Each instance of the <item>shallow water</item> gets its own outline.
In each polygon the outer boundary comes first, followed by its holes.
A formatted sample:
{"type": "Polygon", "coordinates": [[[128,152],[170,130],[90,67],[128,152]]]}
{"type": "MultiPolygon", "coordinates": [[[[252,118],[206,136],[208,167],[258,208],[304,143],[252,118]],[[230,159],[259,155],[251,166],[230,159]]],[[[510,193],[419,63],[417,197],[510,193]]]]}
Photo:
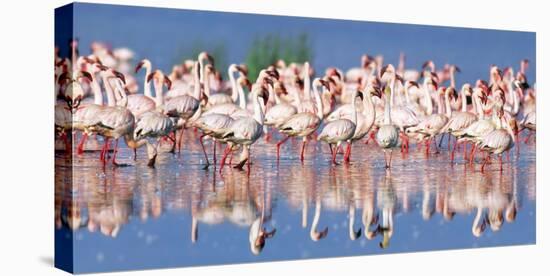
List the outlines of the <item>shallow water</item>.
{"type": "MultiPolygon", "coordinates": [[[[445,142],[441,154],[432,153],[428,156],[412,147],[408,156],[395,150],[392,171],[385,171],[382,151],[373,144],[354,144],[351,165],[331,166],[328,146],[314,142],[309,143],[303,165],[299,159],[300,140],[289,142],[283,146],[281,160],[276,162],[274,141],[260,141],[252,147],[252,162],[250,174],[226,166],[220,176],[215,166],[203,171],[203,156],[195,133],[189,131],[185,137],[187,142],[180,154],[162,153],[155,169],[147,168],[145,150],[139,150],[137,163],[122,141],[117,161],[131,166],[113,168],[109,163],[105,168],[97,160],[99,152],[89,152],[73,158],[74,168],[64,166],[68,160],[62,152],[56,153],[56,236],[62,239],[74,239],[75,272],[86,272],[234,263],[340,256],[346,256],[524,244],[535,244],[535,144],[521,144],[519,156],[513,148],[509,163],[504,157],[504,171],[500,173],[496,160],[481,174],[478,160],[473,168],[464,163],[460,153],[455,163],[451,165],[445,142]],[[250,224],[262,215],[263,205],[266,230],[276,229],[275,235],[265,241],[265,246],[259,255],[252,254],[249,238],[250,224]],[[316,214],[318,219],[318,230],[329,229],[326,237],[313,242],[310,232],[316,214]],[[479,238],[473,234],[472,226],[479,208],[485,227],[479,238]],[[197,220],[196,241],[192,241],[192,218],[197,220]],[[353,240],[350,217],[353,231],[361,230],[361,236],[353,240]],[[369,240],[364,233],[366,226],[369,232],[369,240]],[[70,185],[71,174],[75,185],[70,185]]],[[[209,154],[212,148],[208,141],[209,154]]]]}
{"type": "Polygon", "coordinates": [[[139,150],[137,163],[132,160],[132,152],[121,143],[118,162],[130,165],[125,167],[104,166],[97,160],[99,152],[90,152],[74,157],[74,169],[64,166],[68,160],[63,153],[56,153],[56,234],[62,238],[74,238],[75,272],[86,272],[232,263],[388,253],[525,244],[535,244],[535,146],[522,144],[519,156],[514,149],[509,162],[504,158],[504,172],[499,172],[496,160],[481,174],[479,162],[474,167],[464,164],[460,153],[454,165],[450,163],[446,144],[440,154],[433,153],[428,156],[412,147],[408,156],[395,150],[392,171],[385,171],[382,152],[373,144],[354,144],[351,165],[331,166],[328,146],[313,142],[308,145],[305,163],[301,164],[298,154],[300,142],[296,140],[283,145],[281,161],[276,162],[274,141],[260,141],[251,148],[253,156],[250,174],[226,166],[221,175],[213,165],[208,171],[202,170],[204,160],[195,133],[189,132],[185,137],[187,144],[180,154],[161,153],[155,170],[146,166],[145,150],[139,150]],[[258,256],[252,253],[248,237],[251,223],[262,215],[263,205],[266,230],[276,229],[276,234],[265,242],[265,246],[258,256]],[[480,237],[473,236],[472,225],[479,208],[486,226],[480,237]],[[327,236],[314,242],[309,232],[316,214],[318,218],[318,231],[328,228],[327,236]],[[192,218],[197,220],[196,241],[192,242],[192,218]],[[352,232],[360,230],[362,235],[354,240],[352,232]],[[367,240],[365,233],[366,226],[370,234],[367,240]],[[70,185],[71,172],[75,186],[70,185]]]}

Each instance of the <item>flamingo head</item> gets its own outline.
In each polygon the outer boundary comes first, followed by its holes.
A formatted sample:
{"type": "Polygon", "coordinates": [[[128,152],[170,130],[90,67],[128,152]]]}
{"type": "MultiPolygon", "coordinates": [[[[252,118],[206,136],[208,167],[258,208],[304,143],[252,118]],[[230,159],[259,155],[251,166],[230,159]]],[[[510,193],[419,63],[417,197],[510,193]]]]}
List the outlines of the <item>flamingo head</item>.
{"type": "Polygon", "coordinates": [[[428,71],[433,72],[435,71],[435,65],[433,61],[431,60],[427,60],[429,61],[425,61],[422,65],[422,70],[425,71],[427,70],[425,69],[431,69],[428,71]]]}
{"type": "Polygon", "coordinates": [[[478,238],[481,237],[482,233],[483,233],[486,227],[486,225],[488,221],[486,214],[485,216],[482,220],[482,222],[477,224],[472,227],[472,234],[476,237],[478,238]]]}
{"type": "Polygon", "coordinates": [[[372,86],[370,89],[370,95],[373,96],[380,98],[382,97],[382,93],[381,89],[377,86],[372,86]]]}
{"type": "Polygon", "coordinates": [[[136,74],[142,67],[151,68],[151,63],[148,59],[144,59],[140,61],[136,66],[134,71],[135,71],[136,74]]]}
{"type": "Polygon", "coordinates": [[[202,51],[198,56],[198,61],[206,61],[213,66],[215,66],[214,58],[209,54],[205,51],[202,51]]]}
{"type": "Polygon", "coordinates": [[[443,89],[445,89],[445,94],[448,95],[449,95],[450,99],[456,100],[458,98],[458,94],[455,88],[453,87],[448,87],[443,89]]]}
{"type": "Polygon", "coordinates": [[[240,76],[237,81],[238,81],[239,85],[240,85],[247,88],[250,91],[252,89],[252,85],[249,79],[248,78],[244,76],[240,76]]]}
{"type": "Polygon", "coordinates": [[[461,73],[461,69],[457,66],[455,65],[451,65],[449,69],[450,69],[451,73],[452,73],[456,72],[461,73]]]}
{"type": "Polygon", "coordinates": [[[473,95],[473,90],[470,84],[469,83],[465,83],[462,87],[462,93],[464,93],[467,95],[465,96],[469,96],[473,95]]]}

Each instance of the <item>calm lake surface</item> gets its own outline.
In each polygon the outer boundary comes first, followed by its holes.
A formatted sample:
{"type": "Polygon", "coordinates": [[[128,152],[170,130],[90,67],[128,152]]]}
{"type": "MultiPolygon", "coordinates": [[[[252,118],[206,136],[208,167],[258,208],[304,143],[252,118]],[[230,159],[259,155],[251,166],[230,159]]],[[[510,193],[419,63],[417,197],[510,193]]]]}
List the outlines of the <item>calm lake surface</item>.
{"type": "Polygon", "coordinates": [[[396,149],[392,171],[385,171],[382,151],[376,145],[359,143],[354,145],[351,165],[330,165],[328,146],[313,142],[308,145],[305,163],[301,163],[298,156],[300,141],[288,142],[282,149],[282,157],[277,164],[275,156],[275,142],[262,139],[252,147],[253,161],[250,174],[226,166],[220,176],[215,167],[205,171],[197,133],[190,131],[186,135],[187,143],[180,154],[161,153],[155,170],[147,167],[145,150],[138,151],[138,160],[134,162],[132,152],[121,143],[118,161],[130,166],[120,167],[104,166],[97,160],[99,152],[89,152],[73,158],[74,168],[64,166],[68,160],[62,152],[56,153],[56,221],[58,238],[74,240],[75,272],[88,272],[218,264],[344,256],[527,244],[535,244],[535,144],[521,144],[519,156],[514,149],[509,162],[505,158],[504,171],[500,173],[496,159],[482,174],[478,163],[474,167],[464,164],[461,154],[452,165],[444,142],[442,153],[426,155],[412,147],[410,153],[404,156],[396,149]],[[251,224],[263,214],[267,230],[276,229],[276,234],[265,242],[265,246],[259,255],[253,254],[250,247],[249,232],[251,224]],[[478,238],[473,234],[472,226],[479,210],[486,227],[478,238]],[[315,216],[318,222],[317,231],[328,229],[327,236],[314,242],[310,233],[315,216]],[[197,222],[195,243],[192,239],[193,219],[197,222]],[[353,240],[352,232],[360,229],[361,236],[353,240]],[[70,185],[71,172],[75,186],[70,185]],[[371,233],[366,238],[365,229],[371,233]]]}

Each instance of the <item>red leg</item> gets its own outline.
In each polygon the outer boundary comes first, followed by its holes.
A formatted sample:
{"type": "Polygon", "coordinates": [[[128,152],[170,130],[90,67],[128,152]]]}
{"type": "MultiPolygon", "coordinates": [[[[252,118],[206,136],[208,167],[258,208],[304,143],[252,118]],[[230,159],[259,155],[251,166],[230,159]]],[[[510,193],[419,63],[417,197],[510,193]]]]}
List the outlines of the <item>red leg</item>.
{"type": "Polygon", "coordinates": [[[499,154],[499,159],[500,167],[500,171],[504,170],[503,169],[503,167],[502,154],[499,154]]]}
{"type": "Polygon", "coordinates": [[[337,147],[336,145],[336,149],[333,151],[332,158],[332,163],[336,165],[339,164],[336,161],[336,155],[338,152],[340,148],[339,144],[337,147]]]}
{"type": "Polygon", "coordinates": [[[477,147],[475,144],[473,146],[472,144],[472,149],[470,153],[469,163],[472,165],[473,163],[474,157],[475,159],[475,154],[477,147]]]}
{"type": "Polygon", "coordinates": [[[351,143],[347,143],[346,149],[344,157],[344,161],[345,163],[349,163],[350,162],[351,148],[351,143]]]}
{"type": "Polygon", "coordinates": [[[210,165],[209,162],[208,158],[203,141],[203,140],[206,135],[207,134],[202,134],[199,138],[200,143],[204,154],[206,164],[205,167],[206,168],[210,165]]]}
{"type": "Polygon", "coordinates": [[[489,162],[490,158],[490,155],[488,154],[483,163],[481,168],[481,172],[484,172],[485,165],[489,162]]]}
{"type": "Polygon", "coordinates": [[[425,149],[425,154],[428,155],[429,155],[431,140],[431,138],[428,138],[425,143],[426,151],[425,149]]]}
{"type": "Polygon", "coordinates": [[[84,151],[84,145],[87,139],[88,135],[87,133],[83,133],[83,134],[78,145],[77,150],[77,154],[81,155],[84,151]]]}
{"type": "Polygon", "coordinates": [[[221,174],[223,167],[225,164],[226,159],[228,155],[231,150],[231,146],[229,144],[226,146],[226,150],[225,148],[222,158],[220,162],[220,168],[219,173],[221,174]]]}
{"type": "Polygon", "coordinates": [[[451,157],[451,162],[455,161],[454,160],[454,157],[456,149],[458,143],[456,140],[453,146],[452,153],[451,151],[451,155],[450,159],[451,157]]]}
{"type": "Polygon", "coordinates": [[[304,160],[305,150],[307,142],[307,138],[306,136],[302,142],[302,144],[300,156],[302,163],[304,160]]]}

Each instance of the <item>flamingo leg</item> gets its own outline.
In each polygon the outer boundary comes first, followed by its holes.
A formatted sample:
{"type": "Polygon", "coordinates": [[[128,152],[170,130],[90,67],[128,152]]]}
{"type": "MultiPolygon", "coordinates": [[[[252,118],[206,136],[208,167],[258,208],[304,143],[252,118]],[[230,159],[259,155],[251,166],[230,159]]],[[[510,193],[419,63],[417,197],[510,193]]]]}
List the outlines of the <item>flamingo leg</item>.
{"type": "Polygon", "coordinates": [[[436,149],[435,153],[438,154],[440,153],[438,144],[437,143],[436,138],[435,136],[430,139],[433,141],[435,149],[436,149]]]}
{"type": "Polygon", "coordinates": [[[346,148],[345,154],[344,157],[344,161],[345,163],[349,163],[350,162],[351,150],[351,142],[348,142],[346,148]]]}
{"type": "Polygon", "coordinates": [[[386,168],[391,169],[392,159],[392,152],[393,152],[390,148],[389,161],[389,166],[386,168]]]}
{"type": "Polygon", "coordinates": [[[304,160],[305,151],[306,145],[308,140],[307,137],[304,137],[302,143],[301,151],[300,156],[301,162],[305,161],[304,160]]]}
{"type": "Polygon", "coordinates": [[[338,163],[336,161],[336,156],[340,148],[340,145],[337,145],[335,150],[333,151],[332,156],[332,162],[334,165],[338,165],[338,163]]]}
{"type": "Polygon", "coordinates": [[[289,138],[291,136],[286,136],[285,138],[280,141],[276,144],[277,150],[277,161],[280,157],[280,149],[281,145],[285,143],[289,138]]]}
{"type": "Polygon", "coordinates": [[[213,140],[213,164],[215,165],[217,161],[216,156],[216,146],[217,142],[214,138],[213,140]]]}
{"type": "Polygon", "coordinates": [[[474,157],[475,159],[475,155],[477,148],[478,147],[474,144],[473,146],[472,144],[472,149],[470,153],[470,155],[469,162],[471,166],[473,163],[474,157]]]}
{"type": "Polygon", "coordinates": [[[210,165],[206,151],[203,140],[206,135],[207,134],[202,134],[199,138],[200,143],[204,154],[206,164],[205,165],[203,168],[203,169],[207,169],[209,166],[210,165]]]}
{"type": "Polygon", "coordinates": [[[386,169],[389,168],[388,162],[387,159],[387,153],[385,149],[383,150],[385,162],[385,167],[386,169]]]}
{"type": "Polygon", "coordinates": [[[116,157],[118,150],[118,139],[119,138],[115,139],[115,143],[113,155],[112,160],[112,165],[117,166],[119,165],[116,162],[116,157]]]}
{"type": "Polygon", "coordinates": [[[467,148],[468,144],[467,143],[463,143],[463,157],[465,161],[467,158],[467,148]]]}
{"type": "Polygon", "coordinates": [[[490,158],[490,155],[488,154],[483,163],[481,168],[481,172],[484,172],[485,165],[489,162],[490,158]]]}
{"type": "Polygon", "coordinates": [[[173,135],[173,142],[172,147],[170,151],[171,153],[175,153],[175,149],[177,144],[177,130],[174,129],[171,135],[173,135]]]}
{"type": "Polygon", "coordinates": [[[220,162],[220,166],[219,173],[221,174],[223,168],[225,164],[226,159],[228,155],[231,150],[231,146],[228,144],[227,143],[226,149],[224,151],[222,158],[220,162]]]}
{"type": "Polygon", "coordinates": [[[430,138],[426,140],[425,145],[426,149],[425,150],[425,154],[428,155],[429,155],[431,140],[431,138],[430,138]]]}
{"type": "MultiPolygon", "coordinates": [[[[504,170],[503,169],[503,165],[502,154],[499,154],[499,159],[500,171],[504,170]]],[[[509,151],[508,152],[509,154],[509,151]]]]}
{"type": "Polygon", "coordinates": [[[458,143],[456,140],[453,146],[450,159],[451,159],[451,163],[452,162],[454,161],[454,157],[456,149],[458,143]]]}
{"type": "Polygon", "coordinates": [[[78,145],[77,150],[77,154],[83,154],[84,150],[84,145],[88,137],[88,135],[87,133],[83,133],[83,134],[78,145]]]}

